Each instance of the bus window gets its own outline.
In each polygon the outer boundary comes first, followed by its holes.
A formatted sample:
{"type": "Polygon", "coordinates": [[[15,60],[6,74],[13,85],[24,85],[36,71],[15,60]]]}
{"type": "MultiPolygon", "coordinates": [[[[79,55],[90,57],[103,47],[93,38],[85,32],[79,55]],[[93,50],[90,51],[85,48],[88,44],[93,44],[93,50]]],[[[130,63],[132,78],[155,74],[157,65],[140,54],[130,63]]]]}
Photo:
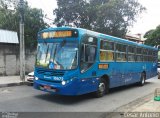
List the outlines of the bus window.
{"type": "Polygon", "coordinates": [[[47,68],[51,69],[60,70],[66,69],[64,70],[75,69],[78,65],[78,61],[77,63],[78,55],[77,57],[78,52],[78,48],[77,41],[73,42],[67,41],[64,42],[66,43],[60,42],[62,43],[40,43],[38,44],[38,48],[36,62],[36,66],[39,67],[47,68]]]}
{"type": "Polygon", "coordinates": [[[143,55],[142,48],[137,48],[136,51],[136,61],[138,62],[142,62],[143,61],[143,57],[142,53],[143,55]]]}
{"type": "Polygon", "coordinates": [[[128,61],[130,62],[134,62],[135,60],[135,48],[131,46],[129,46],[128,49],[128,61]]]}
{"type": "Polygon", "coordinates": [[[114,43],[112,42],[101,40],[100,45],[101,49],[100,50],[100,61],[103,62],[110,61],[114,61],[114,43]]]}
{"type": "MultiPolygon", "coordinates": [[[[160,50],[159,48],[158,55],[158,62],[160,62],[160,50]]],[[[159,47],[160,49],[160,46],[159,47]]]]}
{"type": "Polygon", "coordinates": [[[121,62],[127,61],[126,56],[126,50],[127,46],[122,44],[116,44],[116,61],[121,62]]]}
{"type": "Polygon", "coordinates": [[[153,62],[159,61],[158,60],[158,52],[157,51],[153,51],[153,62]]]}
{"type": "Polygon", "coordinates": [[[81,67],[80,67],[81,69],[82,74],[84,72],[91,67],[94,63],[96,58],[97,42],[97,38],[88,36],[86,36],[82,39],[81,48],[81,54],[80,52],[81,56],[80,55],[81,59],[81,63],[80,61],[81,67]]]}
{"type": "Polygon", "coordinates": [[[148,53],[148,61],[151,62],[156,62],[157,60],[157,51],[149,50],[148,53]]]}
{"type": "Polygon", "coordinates": [[[114,61],[114,53],[110,51],[100,51],[100,61],[104,62],[105,61],[114,61]]]}
{"type": "Polygon", "coordinates": [[[110,50],[114,51],[114,43],[112,42],[101,40],[101,44],[100,45],[101,49],[106,50],[110,50]]]}
{"type": "Polygon", "coordinates": [[[93,46],[89,45],[85,45],[85,53],[86,51],[85,56],[85,61],[88,62],[93,63],[95,60],[96,52],[96,48],[93,46]]]}
{"type": "Polygon", "coordinates": [[[148,49],[143,49],[143,61],[146,62],[148,61],[148,49]]]}

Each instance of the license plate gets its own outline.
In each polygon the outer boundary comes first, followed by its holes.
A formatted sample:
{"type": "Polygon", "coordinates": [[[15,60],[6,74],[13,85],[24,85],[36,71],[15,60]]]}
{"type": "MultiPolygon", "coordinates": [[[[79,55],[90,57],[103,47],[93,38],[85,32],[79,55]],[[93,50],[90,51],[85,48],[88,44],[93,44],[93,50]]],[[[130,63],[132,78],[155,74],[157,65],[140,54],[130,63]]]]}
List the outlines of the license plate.
{"type": "Polygon", "coordinates": [[[46,86],[40,86],[41,91],[42,90],[45,90],[53,92],[57,92],[57,91],[56,87],[55,89],[51,88],[51,86],[44,85],[46,86]]]}
{"type": "Polygon", "coordinates": [[[49,86],[44,86],[44,89],[50,90],[52,88],[49,86]]]}

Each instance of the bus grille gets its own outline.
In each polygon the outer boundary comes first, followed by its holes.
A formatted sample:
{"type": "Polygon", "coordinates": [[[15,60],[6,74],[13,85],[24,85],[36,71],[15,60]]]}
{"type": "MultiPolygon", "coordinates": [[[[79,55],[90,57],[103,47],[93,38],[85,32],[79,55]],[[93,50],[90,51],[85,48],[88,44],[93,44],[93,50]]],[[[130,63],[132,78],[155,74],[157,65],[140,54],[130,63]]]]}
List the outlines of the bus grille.
{"type": "Polygon", "coordinates": [[[48,82],[57,83],[61,83],[61,81],[55,81],[43,79],[40,78],[40,80],[48,82]]]}
{"type": "Polygon", "coordinates": [[[37,72],[39,74],[50,76],[64,76],[64,72],[60,71],[56,71],[44,70],[38,69],[37,72]]]}

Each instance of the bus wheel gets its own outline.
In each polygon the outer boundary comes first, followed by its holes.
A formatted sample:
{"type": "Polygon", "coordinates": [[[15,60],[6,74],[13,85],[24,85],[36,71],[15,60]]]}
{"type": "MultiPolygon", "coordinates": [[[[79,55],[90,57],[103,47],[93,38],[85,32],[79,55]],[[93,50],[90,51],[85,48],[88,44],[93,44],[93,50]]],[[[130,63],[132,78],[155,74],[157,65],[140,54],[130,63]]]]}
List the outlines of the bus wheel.
{"type": "Polygon", "coordinates": [[[141,79],[139,83],[140,86],[143,86],[145,83],[146,78],[145,73],[142,73],[141,75],[141,79]]]}
{"type": "Polygon", "coordinates": [[[108,86],[107,88],[107,83],[103,78],[101,79],[100,80],[97,91],[95,92],[95,96],[98,98],[104,96],[106,94],[108,86]]]}

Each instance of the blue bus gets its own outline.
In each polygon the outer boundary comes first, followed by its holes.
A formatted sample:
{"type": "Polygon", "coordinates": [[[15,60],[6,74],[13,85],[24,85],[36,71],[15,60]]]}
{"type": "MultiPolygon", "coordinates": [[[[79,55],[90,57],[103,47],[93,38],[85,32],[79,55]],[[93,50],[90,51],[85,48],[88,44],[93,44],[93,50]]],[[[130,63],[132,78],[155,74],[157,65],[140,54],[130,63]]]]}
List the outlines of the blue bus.
{"type": "Polygon", "coordinates": [[[100,33],[80,28],[60,27],[56,28],[52,28],[46,29],[38,33],[38,43],[36,61],[34,74],[35,72],[34,88],[43,91],[55,94],[64,95],[80,95],[93,92],[97,97],[101,97],[105,94],[108,93],[110,88],[122,86],[130,84],[137,83],[140,85],[145,85],[145,80],[157,75],[157,54],[158,50],[155,48],[123,39],[100,33]]]}

